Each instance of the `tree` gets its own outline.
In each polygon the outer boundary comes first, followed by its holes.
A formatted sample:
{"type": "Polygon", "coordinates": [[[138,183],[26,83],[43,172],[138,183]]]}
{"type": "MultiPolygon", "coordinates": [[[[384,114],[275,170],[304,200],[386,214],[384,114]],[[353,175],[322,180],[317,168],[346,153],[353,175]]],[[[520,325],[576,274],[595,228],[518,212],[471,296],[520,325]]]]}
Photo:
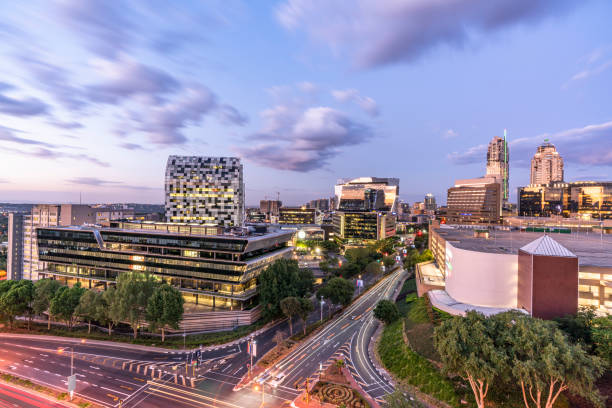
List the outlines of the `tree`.
{"type": "Polygon", "coordinates": [[[389,268],[393,266],[396,262],[394,257],[392,256],[387,256],[383,258],[383,263],[386,268],[389,268]]]}
{"type": "Polygon", "coordinates": [[[497,325],[494,324],[482,314],[474,311],[469,311],[466,317],[456,316],[445,321],[435,329],[434,336],[435,347],[440,356],[445,372],[458,374],[470,383],[478,408],[485,408],[485,400],[491,384],[498,374],[506,370],[508,360],[504,351],[497,348],[494,340],[498,334],[496,330],[497,325]]]}
{"type": "Polygon", "coordinates": [[[113,304],[113,320],[117,319],[122,321],[124,320],[129,323],[133,331],[134,339],[136,339],[139,327],[145,319],[148,302],[159,282],[155,278],[155,277],[147,273],[127,272],[119,275],[117,279],[116,288],[116,295],[113,304]]]}
{"type": "Polygon", "coordinates": [[[280,301],[280,306],[283,313],[289,320],[290,332],[290,336],[294,335],[293,334],[292,327],[292,320],[293,316],[298,315],[300,311],[300,300],[296,297],[286,297],[280,301]]]}
{"type": "Polygon", "coordinates": [[[380,274],[381,272],[380,262],[372,261],[367,265],[365,269],[365,273],[370,274],[380,274]]]}
{"type": "Polygon", "coordinates": [[[21,280],[19,281],[5,281],[2,286],[0,289],[0,309],[2,309],[2,314],[9,323],[9,327],[13,328],[13,323],[16,317],[26,314],[28,315],[28,331],[30,328],[30,323],[32,312],[32,304],[34,296],[34,287],[32,281],[26,280],[21,280]],[[5,283],[6,282],[13,282],[9,284],[5,283]]]}
{"type": "Polygon", "coordinates": [[[593,322],[596,317],[594,307],[580,307],[575,315],[569,315],[555,319],[559,327],[569,338],[573,342],[582,344],[587,351],[592,351],[594,345],[593,344],[592,334],[593,322]]]}
{"type": "Polygon", "coordinates": [[[102,324],[108,326],[108,335],[112,336],[112,328],[120,322],[122,318],[122,311],[118,301],[116,288],[112,285],[103,292],[99,303],[96,308],[96,320],[102,324]]]}
{"type": "Polygon", "coordinates": [[[50,312],[55,316],[66,322],[69,328],[72,328],[77,317],[75,313],[80,301],[81,296],[85,293],[85,289],[81,287],[80,283],[76,283],[73,287],[70,288],[63,286],[57,291],[50,304],[50,312]]]}
{"type": "Polygon", "coordinates": [[[596,353],[601,357],[608,361],[608,364],[612,365],[612,315],[606,315],[608,316],[598,317],[593,320],[592,331],[592,337],[596,353]]]}
{"type": "Polygon", "coordinates": [[[350,304],[354,291],[353,285],[347,279],[336,277],[329,280],[326,285],[319,289],[318,294],[319,299],[322,296],[330,300],[334,304],[340,304],[344,306],[350,304]]]}
{"type": "Polygon", "coordinates": [[[34,284],[34,300],[32,304],[33,312],[38,315],[43,314],[46,310],[48,313],[48,330],[50,330],[51,319],[52,315],[50,311],[49,311],[51,300],[55,295],[57,291],[62,285],[57,280],[47,279],[41,279],[34,284]]]}
{"type": "Polygon", "coordinates": [[[258,279],[260,291],[260,303],[262,306],[262,316],[266,319],[276,318],[282,316],[282,311],[280,307],[280,301],[287,297],[298,296],[298,288],[296,283],[300,281],[299,276],[299,267],[296,260],[278,259],[264,270],[260,275],[258,279]]]}
{"type": "Polygon", "coordinates": [[[184,312],[184,300],[179,290],[167,284],[156,287],[151,297],[148,301],[146,312],[146,321],[148,322],[150,330],[154,331],[160,328],[162,336],[162,342],[165,341],[165,326],[178,329],[184,312]]]}
{"type": "Polygon", "coordinates": [[[299,298],[300,306],[299,311],[298,313],[302,321],[303,325],[303,332],[305,336],[306,334],[306,329],[307,319],[310,314],[314,309],[314,307],[310,299],[306,298],[299,298]]]}
{"type": "Polygon", "coordinates": [[[400,315],[397,307],[395,303],[389,300],[384,299],[380,300],[374,310],[374,317],[386,324],[389,324],[398,319],[400,315]]]}
{"type": "Polygon", "coordinates": [[[88,333],[91,333],[91,324],[92,320],[96,320],[98,312],[99,305],[102,300],[102,293],[94,290],[87,290],[81,297],[78,305],[75,311],[75,315],[88,322],[88,333]]]}
{"type": "Polygon", "coordinates": [[[299,269],[297,275],[298,279],[295,283],[296,287],[297,296],[300,297],[308,296],[312,294],[314,285],[314,276],[312,270],[308,269],[299,269]]]}
{"type": "Polygon", "coordinates": [[[580,344],[572,344],[554,322],[524,316],[515,318],[510,326],[506,339],[510,353],[512,372],[521,388],[524,403],[526,408],[552,408],[556,400],[563,391],[568,390],[574,394],[582,396],[599,406],[603,406],[601,398],[594,385],[596,380],[603,374],[605,364],[601,358],[588,355],[580,344]]]}

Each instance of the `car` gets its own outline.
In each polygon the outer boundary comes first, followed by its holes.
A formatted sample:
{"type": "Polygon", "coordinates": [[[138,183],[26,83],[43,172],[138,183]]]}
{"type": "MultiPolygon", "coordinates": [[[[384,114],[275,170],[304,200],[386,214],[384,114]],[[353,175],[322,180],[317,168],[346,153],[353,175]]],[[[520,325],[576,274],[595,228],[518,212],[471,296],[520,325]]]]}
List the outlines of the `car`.
{"type": "Polygon", "coordinates": [[[283,380],[285,378],[285,374],[283,373],[278,373],[277,375],[273,377],[273,378],[269,383],[272,387],[277,388],[283,380]]]}

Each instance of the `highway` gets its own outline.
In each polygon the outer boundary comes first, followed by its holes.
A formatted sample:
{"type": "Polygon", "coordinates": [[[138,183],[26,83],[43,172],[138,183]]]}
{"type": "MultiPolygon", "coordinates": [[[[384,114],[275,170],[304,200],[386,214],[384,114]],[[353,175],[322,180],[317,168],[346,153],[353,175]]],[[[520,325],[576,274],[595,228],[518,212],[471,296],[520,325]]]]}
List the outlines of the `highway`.
{"type": "MultiPolygon", "coordinates": [[[[0,372],[11,373],[50,387],[66,391],[67,377],[70,373],[71,349],[58,353],[60,347],[74,347],[74,371],[77,377],[76,394],[106,407],[139,408],[165,407],[171,403],[174,408],[204,407],[240,408],[260,406],[263,396],[266,406],[286,406],[300,394],[307,377],[314,380],[318,374],[320,362],[325,369],[336,357],[344,359],[357,380],[372,397],[379,398],[393,389],[375,370],[367,353],[367,348],[376,324],[371,312],[379,299],[391,296],[404,274],[400,269],[382,280],[323,328],[260,378],[263,383],[253,384],[237,392],[233,390],[247,372],[248,357],[245,340],[203,349],[202,358],[204,362],[196,372],[184,370],[187,353],[135,345],[52,337],[3,334],[0,340],[0,372]],[[272,374],[285,373],[285,377],[277,389],[268,384],[272,374]],[[188,380],[195,375],[197,379],[191,388],[188,380]]],[[[272,338],[278,329],[288,333],[288,323],[284,321],[267,330],[257,333],[258,358],[275,346],[272,338]]],[[[318,313],[313,313],[309,320],[310,324],[318,318],[318,313]]],[[[299,330],[301,325],[294,323],[294,330],[299,330]]]]}

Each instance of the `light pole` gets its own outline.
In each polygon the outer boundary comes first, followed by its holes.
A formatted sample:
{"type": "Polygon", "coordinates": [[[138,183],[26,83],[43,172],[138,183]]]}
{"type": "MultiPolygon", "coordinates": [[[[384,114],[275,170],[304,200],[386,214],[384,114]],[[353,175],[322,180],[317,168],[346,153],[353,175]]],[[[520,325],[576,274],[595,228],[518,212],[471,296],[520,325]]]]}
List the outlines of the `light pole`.
{"type": "Polygon", "coordinates": [[[74,391],[75,390],[71,388],[75,386],[75,384],[71,384],[71,381],[75,381],[74,374],[74,348],[72,347],[60,347],[62,348],[58,348],[58,353],[62,355],[65,350],[70,349],[71,353],[71,358],[70,375],[68,383],[68,387],[70,394],[70,399],[72,402],[74,391]]]}
{"type": "Polygon", "coordinates": [[[325,297],[321,296],[320,307],[320,320],[322,323],[323,317],[323,306],[325,302],[324,303],[324,298],[325,297]]]}

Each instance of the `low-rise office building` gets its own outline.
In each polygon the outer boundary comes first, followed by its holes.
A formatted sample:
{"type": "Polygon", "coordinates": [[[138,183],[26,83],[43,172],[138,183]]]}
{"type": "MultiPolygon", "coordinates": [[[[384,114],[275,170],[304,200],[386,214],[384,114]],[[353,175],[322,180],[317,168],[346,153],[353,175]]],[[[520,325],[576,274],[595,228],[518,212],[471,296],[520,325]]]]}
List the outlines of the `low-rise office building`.
{"type": "Polygon", "coordinates": [[[336,211],[333,215],[332,221],[334,228],[334,238],[343,244],[354,245],[359,245],[365,243],[390,237],[396,234],[396,216],[388,212],[366,211],[336,211]]]}
{"type": "Polygon", "coordinates": [[[579,181],[570,183],[556,182],[545,184],[530,185],[518,188],[518,216],[541,217],[549,217],[553,215],[560,215],[566,217],[576,216],[585,219],[601,220],[612,219],[612,182],[579,181]]]}
{"type": "MultiPolygon", "coordinates": [[[[519,309],[538,317],[550,318],[576,312],[577,306],[591,306],[601,313],[612,313],[612,236],[601,234],[587,234],[582,232],[545,234],[541,232],[531,232],[516,230],[466,228],[431,224],[429,238],[429,247],[435,257],[434,265],[440,281],[444,283],[444,290],[430,291],[433,304],[449,312],[457,314],[473,308],[488,313],[511,309],[519,309]]],[[[427,280],[417,271],[419,285],[426,284],[427,280]]],[[[427,275],[433,274],[429,265],[427,275]]]]}
{"type": "Polygon", "coordinates": [[[495,224],[500,223],[502,215],[502,189],[500,179],[492,176],[488,176],[474,179],[457,180],[454,187],[448,188],[446,216],[448,224],[495,224]]]}
{"type": "Polygon", "coordinates": [[[40,276],[57,279],[70,286],[79,282],[85,287],[103,289],[114,283],[118,275],[130,271],[147,272],[176,287],[182,292],[187,306],[197,310],[221,309],[240,310],[256,305],[257,289],[257,278],[261,271],[277,259],[291,256],[293,248],[287,244],[294,233],[280,230],[257,233],[244,228],[225,235],[217,228],[204,226],[172,223],[141,223],[117,222],[108,227],[88,226],[72,227],[46,227],[37,229],[39,259],[47,265],[39,272],[40,276]]]}
{"type": "Polygon", "coordinates": [[[279,224],[307,225],[322,224],[322,219],[321,214],[318,210],[314,208],[294,207],[281,207],[279,210],[279,224]]]}

